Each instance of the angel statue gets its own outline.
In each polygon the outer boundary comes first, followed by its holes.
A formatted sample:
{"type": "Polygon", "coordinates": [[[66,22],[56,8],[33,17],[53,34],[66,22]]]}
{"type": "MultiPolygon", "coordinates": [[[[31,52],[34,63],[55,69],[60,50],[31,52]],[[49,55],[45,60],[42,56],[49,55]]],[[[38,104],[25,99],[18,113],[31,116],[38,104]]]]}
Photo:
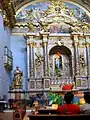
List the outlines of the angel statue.
{"type": "Polygon", "coordinates": [[[80,61],[81,67],[85,67],[85,62],[84,55],[80,55],[80,61]]]}
{"type": "Polygon", "coordinates": [[[81,75],[85,75],[85,68],[86,64],[85,66],[85,60],[84,55],[80,54],[80,73],[81,75]]]}

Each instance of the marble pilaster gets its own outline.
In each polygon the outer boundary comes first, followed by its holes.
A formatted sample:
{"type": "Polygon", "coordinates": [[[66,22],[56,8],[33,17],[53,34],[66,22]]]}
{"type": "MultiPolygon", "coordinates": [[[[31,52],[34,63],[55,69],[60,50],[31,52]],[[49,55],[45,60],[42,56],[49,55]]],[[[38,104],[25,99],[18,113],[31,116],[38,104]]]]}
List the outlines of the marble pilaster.
{"type": "Polygon", "coordinates": [[[46,32],[41,34],[42,35],[42,39],[43,53],[43,75],[44,77],[48,76],[48,72],[49,74],[48,69],[48,34],[50,34],[46,32]]]}
{"type": "Polygon", "coordinates": [[[79,76],[80,72],[79,59],[79,55],[78,46],[79,44],[78,39],[78,35],[74,35],[74,39],[75,51],[75,57],[76,67],[75,65],[76,69],[75,74],[77,76],[79,76]]]}
{"type": "Polygon", "coordinates": [[[31,39],[27,38],[27,67],[28,79],[30,78],[30,48],[29,43],[30,45],[30,40],[31,39]]]}
{"type": "Polygon", "coordinates": [[[83,37],[84,37],[85,50],[85,63],[86,65],[85,70],[85,74],[88,78],[88,46],[85,34],[83,37]]]}
{"type": "Polygon", "coordinates": [[[35,69],[34,64],[35,66],[34,61],[34,47],[33,36],[35,35],[29,35],[29,37],[27,41],[27,55],[28,61],[27,59],[28,72],[28,77],[30,78],[33,77],[31,78],[35,77],[35,69]]]}
{"type": "Polygon", "coordinates": [[[90,76],[90,40],[89,36],[85,36],[87,37],[84,39],[86,39],[86,43],[87,55],[87,76],[90,76]]]}
{"type": "Polygon", "coordinates": [[[30,67],[31,73],[30,71],[31,75],[30,73],[31,76],[29,77],[35,77],[35,73],[34,75],[35,71],[34,62],[34,47],[33,36],[29,36],[30,40],[30,61],[31,61],[30,65],[31,69],[30,67]]]}

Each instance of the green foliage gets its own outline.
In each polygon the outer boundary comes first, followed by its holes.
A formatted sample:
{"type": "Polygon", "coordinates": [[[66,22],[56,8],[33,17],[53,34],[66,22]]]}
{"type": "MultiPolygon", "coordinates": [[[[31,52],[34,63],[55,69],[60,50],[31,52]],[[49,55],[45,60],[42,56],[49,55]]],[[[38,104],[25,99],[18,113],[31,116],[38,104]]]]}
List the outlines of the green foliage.
{"type": "Polygon", "coordinates": [[[62,96],[58,95],[60,94],[54,93],[49,93],[48,95],[49,101],[49,105],[56,104],[60,105],[61,103],[62,105],[62,96]]]}
{"type": "Polygon", "coordinates": [[[58,77],[60,77],[61,76],[60,71],[60,70],[55,64],[55,71],[58,77]]]}

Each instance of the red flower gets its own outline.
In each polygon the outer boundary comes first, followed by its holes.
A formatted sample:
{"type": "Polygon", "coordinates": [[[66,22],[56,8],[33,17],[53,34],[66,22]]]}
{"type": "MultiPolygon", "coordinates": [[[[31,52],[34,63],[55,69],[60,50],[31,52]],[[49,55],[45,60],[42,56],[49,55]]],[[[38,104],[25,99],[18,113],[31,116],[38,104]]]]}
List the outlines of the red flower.
{"type": "Polygon", "coordinates": [[[67,84],[63,86],[62,89],[63,90],[71,90],[73,86],[71,85],[73,84],[67,84]]]}

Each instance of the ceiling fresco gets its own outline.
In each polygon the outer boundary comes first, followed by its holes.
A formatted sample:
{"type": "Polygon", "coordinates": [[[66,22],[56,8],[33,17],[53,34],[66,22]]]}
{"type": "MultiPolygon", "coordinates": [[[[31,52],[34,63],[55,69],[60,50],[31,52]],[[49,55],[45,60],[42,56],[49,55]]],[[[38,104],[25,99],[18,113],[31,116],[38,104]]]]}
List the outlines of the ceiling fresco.
{"type": "MultiPolygon", "coordinates": [[[[13,2],[14,7],[16,10],[28,3],[31,2],[36,1],[40,1],[38,0],[12,0],[13,2]]],[[[87,10],[87,6],[88,7],[90,7],[90,0],[69,0],[71,1],[75,2],[79,4],[81,4],[81,6],[85,7],[87,10]]],[[[66,0],[67,2],[68,0],[66,0]]],[[[89,9],[90,8],[88,8],[88,9],[89,9]]],[[[64,0],[64,1],[65,1],[65,0],[64,0]]]]}
{"type": "Polygon", "coordinates": [[[16,16],[16,20],[19,22],[27,23],[30,31],[28,32],[34,32],[43,31],[53,33],[68,33],[70,32],[70,28],[71,28],[75,31],[80,31],[83,24],[83,28],[87,30],[87,29],[86,25],[90,26],[89,23],[90,25],[90,18],[86,13],[86,12],[82,10],[82,9],[77,6],[67,2],[57,1],[51,1],[53,2],[49,1],[45,2],[44,1],[42,2],[38,2],[30,5],[20,11],[16,16]]]}
{"type": "MultiPolygon", "coordinates": [[[[18,27],[19,28],[23,27],[24,28],[26,27],[29,29],[28,32],[35,32],[43,31],[53,33],[68,33],[72,31],[79,32],[80,32],[83,30],[85,32],[89,30],[90,33],[90,16],[89,18],[90,12],[90,0],[69,0],[71,1],[65,0],[0,0],[0,8],[2,13],[4,26],[7,27],[9,27],[11,29],[18,27]]],[[[23,31],[25,29],[21,30],[23,31]]]]}

